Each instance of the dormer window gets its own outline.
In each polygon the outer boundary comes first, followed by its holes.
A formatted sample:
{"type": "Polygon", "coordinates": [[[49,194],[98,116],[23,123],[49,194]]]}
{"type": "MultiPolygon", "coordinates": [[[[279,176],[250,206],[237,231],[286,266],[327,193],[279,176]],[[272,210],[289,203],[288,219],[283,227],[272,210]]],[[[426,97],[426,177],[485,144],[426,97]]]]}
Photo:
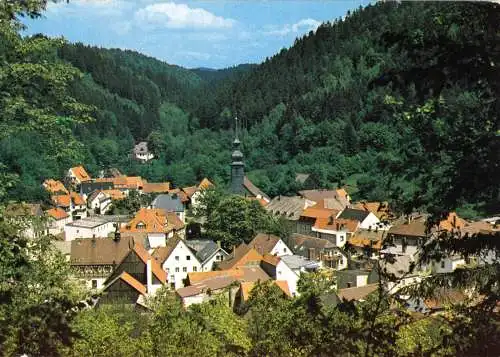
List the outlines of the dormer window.
{"type": "Polygon", "coordinates": [[[141,229],[141,230],[146,228],[146,226],[144,222],[140,222],[138,223],[137,223],[136,227],[137,229],[141,229]]]}

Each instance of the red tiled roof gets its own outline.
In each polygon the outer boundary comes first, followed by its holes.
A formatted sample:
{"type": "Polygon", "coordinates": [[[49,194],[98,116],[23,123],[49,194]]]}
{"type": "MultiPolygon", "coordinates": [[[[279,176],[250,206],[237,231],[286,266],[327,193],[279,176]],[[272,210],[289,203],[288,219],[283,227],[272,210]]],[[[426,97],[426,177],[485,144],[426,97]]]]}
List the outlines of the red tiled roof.
{"type": "Polygon", "coordinates": [[[88,174],[83,166],[77,166],[70,169],[74,176],[81,182],[90,181],[91,179],[90,175],[88,174]]]}
{"type": "Polygon", "coordinates": [[[85,201],[82,196],[75,192],[71,192],[70,195],[72,200],[75,205],[86,205],[85,201]]]}
{"type": "Polygon", "coordinates": [[[147,291],[146,287],[141,283],[133,277],[126,272],[122,272],[119,276],[118,279],[120,279],[125,282],[139,292],[140,294],[145,295],[147,291]]]}
{"type": "Polygon", "coordinates": [[[261,254],[270,253],[271,251],[276,245],[279,242],[280,238],[274,235],[270,234],[262,233],[258,233],[254,238],[248,245],[250,247],[255,249],[261,254]]]}
{"type": "Polygon", "coordinates": [[[140,243],[136,242],[133,247],[133,250],[137,255],[143,262],[145,265],[149,259],[151,262],[151,269],[153,274],[160,282],[164,283],[167,281],[167,277],[166,273],[162,268],[156,259],[151,256],[140,243]]]}
{"type": "Polygon", "coordinates": [[[358,229],[359,221],[347,219],[335,219],[331,220],[330,218],[317,218],[313,228],[319,229],[336,231],[343,227],[349,232],[354,232],[358,229]]]}
{"type": "Polygon", "coordinates": [[[198,186],[198,189],[206,189],[212,187],[214,187],[214,184],[206,178],[204,178],[200,183],[198,186]]]}
{"type": "Polygon", "coordinates": [[[126,198],[126,194],[121,191],[116,189],[110,189],[108,190],[102,190],[102,192],[108,195],[109,195],[112,200],[121,200],[126,198]]]}
{"type": "Polygon", "coordinates": [[[69,217],[69,214],[62,209],[57,207],[47,210],[46,212],[49,216],[57,220],[60,220],[69,217]]]}
{"type": "Polygon", "coordinates": [[[222,270],[226,270],[246,265],[250,263],[259,262],[263,259],[262,255],[258,253],[255,249],[251,248],[243,243],[235,249],[230,257],[226,260],[219,263],[218,267],[222,270]]]}
{"type": "Polygon", "coordinates": [[[169,192],[170,188],[170,183],[168,182],[162,182],[160,183],[144,183],[142,191],[145,193],[164,193],[169,192]]]}
{"type": "Polygon", "coordinates": [[[51,199],[54,203],[57,206],[64,207],[68,207],[68,209],[71,205],[71,196],[68,194],[64,194],[66,195],[56,195],[51,197],[51,199]]]}
{"type": "Polygon", "coordinates": [[[46,190],[51,193],[57,194],[58,193],[62,193],[67,194],[69,193],[62,182],[57,180],[49,179],[48,179],[44,181],[43,185],[46,190]]]}
{"type": "Polygon", "coordinates": [[[126,227],[121,228],[121,231],[125,233],[130,232],[164,233],[168,232],[167,231],[167,219],[166,212],[162,209],[153,209],[141,208],[136,214],[134,218],[126,225],[126,227]],[[144,225],[144,228],[137,227],[140,226],[144,225]]]}

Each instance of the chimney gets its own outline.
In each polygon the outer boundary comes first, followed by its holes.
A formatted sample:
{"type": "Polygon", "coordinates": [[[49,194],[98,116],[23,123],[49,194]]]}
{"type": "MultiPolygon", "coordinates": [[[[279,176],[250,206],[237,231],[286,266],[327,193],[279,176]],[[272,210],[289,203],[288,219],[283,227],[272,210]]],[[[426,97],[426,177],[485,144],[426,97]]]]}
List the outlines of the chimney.
{"type": "Polygon", "coordinates": [[[91,243],[92,241],[92,247],[95,248],[96,246],[96,238],[94,233],[93,235],[91,243]]]}
{"type": "Polygon", "coordinates": [[[311,260],[315,260],[316,256],[315,258],[315,248],[309,248],[308,251],[308,259],[311,260]]]}
{"type": "Polygon", "coordinates": [[[221,248],[221,241],[217,241],[216,243],[217,243],[218,248],[221,248]]]}
{"type": "Polygon", "coordinates": [[[333,216],[329,216],[329,219],[328,224],[331,225],[334,223],[334,217],[333,216]]]}
{"type": "Polygon", "coordinates": [[[339,231],[340,229],[340,225],[338,222],[336,225],[336,230],[339,231]]]}
{"type": "Polygon", "coordinates": [[[152,266],[151,257],[148,257],[148,258],[146,266],[147,284],[147,292],[148,294],[152,294],[152,280],[153,282],[152,275],[152,266]]]}

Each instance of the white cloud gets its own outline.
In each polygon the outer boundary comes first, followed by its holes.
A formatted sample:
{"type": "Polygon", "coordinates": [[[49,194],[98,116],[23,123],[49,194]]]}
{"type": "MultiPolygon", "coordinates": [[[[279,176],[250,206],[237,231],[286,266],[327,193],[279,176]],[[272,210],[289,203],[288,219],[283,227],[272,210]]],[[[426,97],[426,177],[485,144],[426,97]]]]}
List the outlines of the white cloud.
{"type": "Polygon", "coordinates": [[[271,28],[263,33],[267,35],[280,36],[285,36],[292,33],[292,34],[305,33],[311,31],[315,31],[321,24],[321,22],[311,18],[306,18],[308,19],[303,19],[294,24],[286,24],[280,28],[271,28]]]}
{"type": "Polygon", "coordinates": [[[214,15],[214,14],[201,8],[191,8],[185,4],[177,4],[172,2],[149,5],[141,9],[136,12],[134,18],[137,24],[143,27],[185,29],[183,28],[205,29],[209,28],[214,29],[230,28],[235,24],[235,20],[214,15]]]}

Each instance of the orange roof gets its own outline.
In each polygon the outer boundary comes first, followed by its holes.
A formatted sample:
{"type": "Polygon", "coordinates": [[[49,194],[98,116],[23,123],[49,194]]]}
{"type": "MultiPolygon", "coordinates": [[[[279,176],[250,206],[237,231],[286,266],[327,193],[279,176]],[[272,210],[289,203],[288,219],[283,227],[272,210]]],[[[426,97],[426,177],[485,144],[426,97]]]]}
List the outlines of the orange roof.
{"type": "MultiPolygon", "coordinates": [[[[255,285],[255,282],[241,282],[240,286],[242,295],[243,301],[247,301],[249,299],[251,291],[255,285]]],[[[292,297],[287,281],[279,280],[277,281],[273,281],[274,284],[281,289],[286,296],[291,297],[292,297]]]]}
{"type": "Polygon", "coordinates": [[[342,197],[347,200],[349,195],[348,195],[347,191],[343,188],[339,188],[341,189],[337,189],[336,191],[339,196],[342,197]]]}
{"type": "Polygon", "coordinates": [[[125,233],[130,232],[161,233],[167,233],[167,219],[166,212],[162,209],[153,209],[141,208],[136,214],[134,218],[126,225],[126,227],[121,228],[121,231],[125,233]]]}
{"type": "Polygon", "coordinates": [[[142,179],[140,176],[131,177],[125,176],[120,177],[104,178],[99,178],[94,181],[99,182],[112,182],[116,190],[117,189],[138,189],[142,188],[147,181],[142,179]]]}
{"type": "Polygon", "coordinates": [[[380,219],[384,219],[392,217],[392,212],[390,211],[388,202],[368,202],[362,201],[354,204],[352,208],[355,209],[363,210],[368,211],[372,213],[380,219]]]}
{"type": "Polygon", "coordinates": [[[51,197],[51,199],[57,206],[66,207],[70,207],[71,205],[71,196],[68,194],[64,194],[66,195],[56,195],[51,197]]]}
{"type": "Polygon", "coordinates": [[[202,272],[196,272],[188,273],[188,279],[190,286],[210,279],[226,277],[230,277],[235,280],[248,281],[255,281],[259,280],[263,281],[269,279],[269,277],[265,271],[259,266],[255,267],[238,267],[233,269],[221,270],[202,272]]]}
{"type": "Polygon", "coordinates": [[[380,250],[382,246],[382,242],[386,232],[384,231],[371,231],[363,230],[357,232],[351,237],[348,240],[349,243],[354,246],[363,248],[366,247],[370,247],[377,250],[380,250]]]}
{"type": "Polygon", "coordinates": [[[447,218],[439,223],[439,229],[448,231],[452,231],[455,229],[461,229],[467,226],[467,222],[461,218],[454,212],[450,212],[447,218]]]}
{"type": "Polygon", "coordinates": [[[214,184],[206,178],[204,178],[200,183],[198,186],[198,189],[206,189],[212,187],[214,187],[214,184]]]}
{"type": "Polygon", "coordinates": [[[348,232],[354,232],[357,230],[360,223],[356,220],[342,219],[335,219],[331,220],[330,218],[324,218],[320,217],[322,218],[317,218],[315,223],[314,228],[326,230],[330,230],[335,231],[341,229],[342,225],[348,232]]]}
{"type": "Polygon", "coordinates": [[[149,183],[145,182],[143,186],[143,190],[141,190],[145,193],[165,193],[169,191],[170,189],[170,183],[168,182],[153,183],[149,183]]]}
{"type": "Polygon", "coordinates": [[[277,256],[276,256],[269,254],[264,254],[262,261],[274,266],[277,266],[278,262],[279,264],[280,258],[277,256]]]}
{"type": "Polygon", "coordinates": [[[112,200],[118,200],[125,199],[126,197],[126,196],[122,191],[115,189],[111,189],[109,190],[102,190],[102,192],[110,196],[112,200]]]}
{"type": "Polygon", "coordinates": [[[250,263],[260,262],[262,260],[263,256],[256,251],[258,250],[253,249],[246,245],[247,244],[242,243],[236,248],[234,250],[231,256],[227,260],[220,262],[218,266],[221,270],[225,270],[234,268],[246,265],[250,263]]]}
{"type": "Polygon", "coordinates": [[[74,176],[81,182],[90,181],[91,179],[90,175],[88,174],[83,166],[77,166],[70,169],[74,176]]]}
{"type": "Polygon", "coordinates": [[[147,291],[146,287],[141,283],[129,274],[126,272],[122,272],[118,278],[122,280],[132,287],[137,290],[140,294],[145,295],[147,291]]]}
{"type": "Polygon", "coordinates": [[[71,192],[70,195],[72,200],[75,205],[85,205],[86,203],[82,196],[75,192],[71,192]]]}
{"type": "Polygon", "coordinates": [[[57,207],[47,210],[46,212],[49,216],[57,220],[63,219],[69,217],[68,213],[67,213],[62,209],[57,207]]]}
{"type": "Polygon", "coordinates": [[[323,208],[323,205],[319,204],[314,204],[316,205],[307,208],[303,211],[301,215],[302,217],[317,218],[330,218],[328,217],[333,216],[335,217],[338,213],[340,211],[333,209],[323,208]]]}
{"type": "Polygon", "coordinates": [[[157,260],[152,257],[145,249],[141,243],[135,242],[133,248],[133,250],[142,261],[145,265],[149,259],[151,262],[151,268],[153,275],[157,277],[160,282],[165,283],[167,280],[167,276],[165,271],[161,267],[157,260]]]}
{"type": "Polygon", "coordinates": [[[198,187],[196,186],[192,186],[188,187],[185,187],[182,189],[186,194],[189,198],[190,197],[196,192],[197,192],[198,187]]]}
{"type": "Polygon", "coordinates": [[[69,193],[62,182],[57,180],[49,179],[48,179],[44,181],[43,185],[48,192],[53,193],[69,193]]]}

